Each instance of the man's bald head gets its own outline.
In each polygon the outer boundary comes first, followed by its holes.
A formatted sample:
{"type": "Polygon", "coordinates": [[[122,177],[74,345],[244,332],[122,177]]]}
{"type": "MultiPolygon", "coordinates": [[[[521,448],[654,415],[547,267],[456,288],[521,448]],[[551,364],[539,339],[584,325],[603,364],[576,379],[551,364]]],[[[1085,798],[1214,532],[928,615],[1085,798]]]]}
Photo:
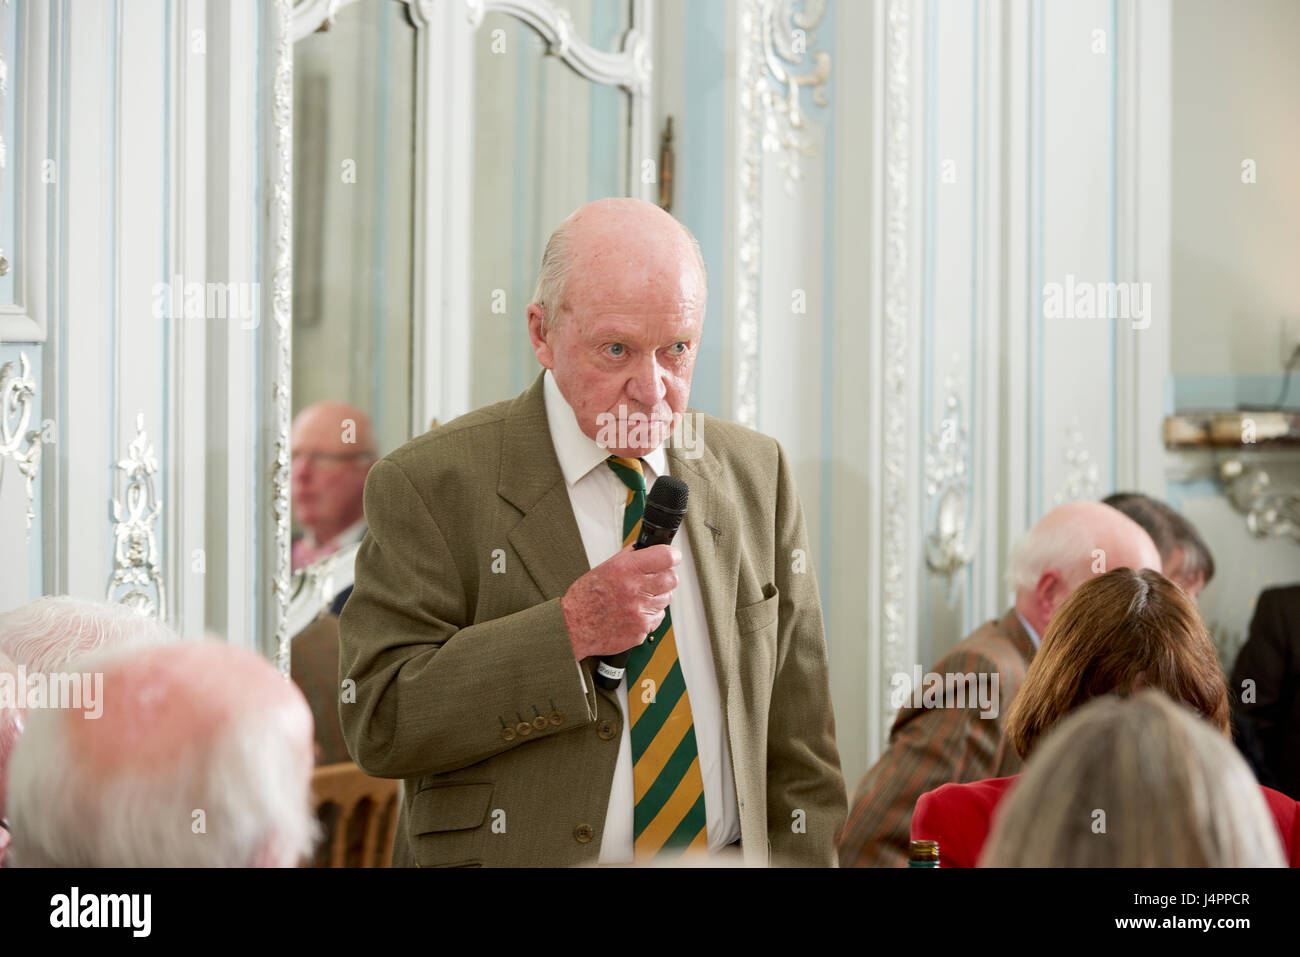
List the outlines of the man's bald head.
{"type": "Polygon", "coordinates": [[[62,866],[294,866],[310,849],[316,830],[310,802],[313,733],[311,713],[301,692],[264,660],[248,651],[212,640],[136,649],[86,660],[82,666],[102,674],[101,715],[97,720],[77,709],[32,712],[10,767],[10,812],[17,863],[62,866]],[[191,828],[201,818],[202,831],[191,828]]]}
{"type": "Polygon", "coordinates": [[[1116,509],[1098,502],[1079,501],[1067,503],[1051,510],[1015,545],[1008,563],[1008,580],[1016,594],[1016,607],[1041,636],[1055,609],[1074,589],[1094,575],[1119,567],[1161,569],[1160,555],[1149,535],[1138,524],[1116,509]]]}
{"type": "Polygon", "coordinates": [[[296,450],[299,442],[311,441],[314,447],[342,453],[365,453],[373,456],[376,451],[370,418],[364,411],[352,404],[337,400],[322,400],[304,407],[295,417],[291,426],[291,444],[296,450]]]}
{"type": "Polygon", "coordinates": [[[560,224],[552,234],[545,248],[533,302],[544,310],[544,320],[550,329],[555,329],[567,308],[570,292],[579,297],[578,284],[605,283],[613,278],[630,283],[679,282],[682,263],[690,263],[693,284],[697,286],[701,311],[707,297],[707,274],[698,241],[681,223],[657,205],[640,199],[616,197],[597,200],[580,207],[560,224]]]}
{"type": "Polygon", "coordinates": [[[656,205],[636,199],[605,199],[582,206],[557,229],[547,246],[534,302],[527,307],[528,330],[537,360],[551,374],[582,432],[607,452],[633,459],[648,454],[667,440],[686,408],[705,315],[707,282],[698,245],[683,226],[656,205]]]}

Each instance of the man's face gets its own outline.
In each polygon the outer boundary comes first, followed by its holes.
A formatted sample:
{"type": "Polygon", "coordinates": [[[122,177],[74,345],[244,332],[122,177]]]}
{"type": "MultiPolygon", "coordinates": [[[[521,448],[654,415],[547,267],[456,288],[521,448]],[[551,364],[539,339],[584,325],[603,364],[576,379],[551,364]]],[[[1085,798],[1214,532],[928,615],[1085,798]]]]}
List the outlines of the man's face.
{"type": "Polygon", "coordinates": [[[1176,548],[1171,554],[1163,574],[1171,581],[1182,589],[1186,595],[1195,602],[1205,585],[1204,573],[1184,576],[1181,571],[1184,564],[1184,549],[1176,548]]]}
{"type": "Polygon", "coordinates": [[[646,455],[666,441],[686,407],[700,340],[704,309],[704,290],[693,266],[685,260],[680,268],[649,279],[645,275],[577,276],[570,281],[558,329],[547,331],[543,325],[540,310],[530,306],[529,327],[539,361],[552,372],[560,390],[573,409],[583,433],[614,454],[632,458],[646,455]]]}
{"type": "Polygon", "coordinates": [[[295,423],[291,433],[291,498],[294,517],[303,526],[314,530],[320,527],[341,530],[359,519],[363,513],[362,502],[365,480],[373,458],[372,451],[344,441],[345,429],[343,424],[324,415],[310,414],[295,423]]]}

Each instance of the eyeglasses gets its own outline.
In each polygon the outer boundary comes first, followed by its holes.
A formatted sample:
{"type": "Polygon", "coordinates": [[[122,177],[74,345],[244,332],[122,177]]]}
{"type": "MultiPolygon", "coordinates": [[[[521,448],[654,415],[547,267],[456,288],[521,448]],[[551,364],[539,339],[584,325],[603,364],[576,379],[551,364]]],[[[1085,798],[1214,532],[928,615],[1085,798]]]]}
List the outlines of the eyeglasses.
{"type": "Polygon", "coordinates": [[[345,463],[362,458],[373,458],[373,451],[360,450],[350,453],[316,452],[295,452],[291,454],[291,466],[295,466],[304,461],[315,470],[338,468],[345,463]]]}

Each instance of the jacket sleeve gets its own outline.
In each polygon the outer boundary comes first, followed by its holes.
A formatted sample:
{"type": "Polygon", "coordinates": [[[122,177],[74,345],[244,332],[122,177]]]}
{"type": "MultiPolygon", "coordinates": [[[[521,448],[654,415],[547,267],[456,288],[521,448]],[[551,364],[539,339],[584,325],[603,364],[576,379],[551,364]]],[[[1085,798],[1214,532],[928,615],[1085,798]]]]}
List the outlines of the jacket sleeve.
{"type": "Polygon", "coordinates": [[[1284,592],[1266,591],[1261,594],[1250,624],[1248,639],[1240,651],[1232,673],[1229,691],[1236,715],[1238,744],[1251,762],[1262,782],[1269,784],[1277,778],[1275,772],[1281,760],[1280,746],[1281,724],[1285,704],[1282,700],[1283,686],[1292,669],[1288,647],[1289,636],[1284,613],[1284,592]]]}
{"type": "Polygon", "coordinates": [[[466,587],[447,541],[417,490],[399,465],[385,458],[374,465],[365,486],[364,506],[369,528],[355,560],[355,587],[340,616],[340,720],[349,754],[366,773],[379,777],[404,778],[436,774],[475,764],[507,750],[590,724],[595,716],[595,691],[587,687],[574,656],[558,598],[506,616],[474,624],[466,587]],[[558,713],[563,721],[534,730],[532,720],[558,713]],[[530,722],[528,734],[513,733],[519,722],[530,722]]]}
{"type": "Polygon", "coordinates": [[[847,799],[835,737],[834,719],[829,690],[827,654],[819,594],[810,560],[804,517],[785,455],[778,445],[775,577],[779,596],[777,660],[769,716],[767,764],[767,811],[772,863],[778,865],[835,866],[835,842],[847,812],[847,799]],[[796,550],[802,550],[804,562],[796,563],[796,550]]]}
{"type": "MultiPolygon", "coordinates": [[[[1002,739],[1000,718],[982,717],[978,705],[961,708],[903,708],[895,725],[889,746],[860,782],[839,847],[840,865],[861,867],[900,866],[906,865],[912,814],[918,798],[948,782],[970,782],[995,776],[1002,739]]],[[[933,668],[936,673],[996,674],[997,663],[985,655],[966,652],[948,655],[933,668]]],[[[1005,699],[1000,702],[998,715],[1004,713],[1005,699]]],[[[940,843],[941,860],[945,850],[940,843]]]]}

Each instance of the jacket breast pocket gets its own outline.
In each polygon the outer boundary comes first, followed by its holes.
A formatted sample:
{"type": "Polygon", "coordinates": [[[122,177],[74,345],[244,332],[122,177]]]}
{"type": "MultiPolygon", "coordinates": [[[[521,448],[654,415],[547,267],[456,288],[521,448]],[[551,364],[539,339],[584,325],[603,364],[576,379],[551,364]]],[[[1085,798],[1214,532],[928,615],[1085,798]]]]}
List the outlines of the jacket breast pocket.
{"type": "Polygon", "coordinates": [[[779,593],[774,585],[768,584],[763,590],[766,597],[759,601],[737,610],[736,615],[738,633],[743,636],[763,629],[776,623],[778,618],[779,593]]]}
{"type": "Polygon", "coordinates": [[[421,867],[481,866],[486,821],[494,788],[490,782],[433,786],[419,790],[412,801],[409,828],[416,864],[421,867]]]}

